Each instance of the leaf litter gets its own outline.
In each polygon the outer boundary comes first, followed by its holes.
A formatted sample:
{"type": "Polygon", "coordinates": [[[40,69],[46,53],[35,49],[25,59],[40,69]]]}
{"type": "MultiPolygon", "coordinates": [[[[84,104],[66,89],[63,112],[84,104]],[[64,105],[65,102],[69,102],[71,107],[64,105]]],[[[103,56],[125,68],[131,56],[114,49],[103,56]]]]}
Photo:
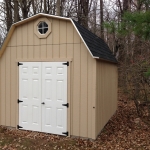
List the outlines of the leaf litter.
{"type": "Polygon", "coordinates": [[[118,106],[118,108],[116,112],[105,126],[96,140],[87,139],[79,138],[73,138],[61,136],[38,132],[19,130],[12,129],[1,126],[0,127],[0,149],[5,150],[61,150],[86,150],[123,150],[150,150],[150,127],[146,124],[139,118],[133,101],[128,99],[125,95],[119,93],[118,106]]]}

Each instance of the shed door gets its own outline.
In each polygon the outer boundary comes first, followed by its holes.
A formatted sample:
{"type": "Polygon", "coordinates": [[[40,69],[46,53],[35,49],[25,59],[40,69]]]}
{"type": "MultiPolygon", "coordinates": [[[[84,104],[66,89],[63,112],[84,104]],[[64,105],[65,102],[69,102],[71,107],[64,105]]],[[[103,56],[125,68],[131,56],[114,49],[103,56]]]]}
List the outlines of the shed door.
{"type": "Polygon", "coordinates": [[[65,135],[62,133],[67,131],[67,107],[62,105],[67,104],[67,66],[62,64],[64,63],[62,62],[21,62],[24,64],[19,66],[19,100],[24,102],[19,102],[19,126],[24,127],[21,129],[29,130],[46,132],[56,134],[65,135]]]}
{"type": "Polygon", "coordinates": [[[67,66],[62,63],[63,62],[57,62],[53,63],[45,62],[47,63],[42,63],[42,102],[46,103],[42,105],[42,131],[44,132],[48,132],[56,134],[63,134],[61,133],[67,130],[67,107],[62,105],[67,103],[67,66]]]}
{"type": "Polygon", "coordinates": [[[19,100],[24,102],[20,102],[19,105],[19,125],[23,127],[23,129],[36,131],[40,131],[41,129],[41,93],[42,95],[41,86],[41,63],[36,62],[24,62],[22,66],[21,64],[19,67],[19,100]]]}

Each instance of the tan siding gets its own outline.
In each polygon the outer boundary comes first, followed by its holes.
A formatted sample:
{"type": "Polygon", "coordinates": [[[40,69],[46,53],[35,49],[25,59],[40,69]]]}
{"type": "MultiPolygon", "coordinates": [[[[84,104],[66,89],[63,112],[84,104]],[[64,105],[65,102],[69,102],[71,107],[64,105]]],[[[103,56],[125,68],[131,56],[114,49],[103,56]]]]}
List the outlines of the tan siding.
{"type": "Polygon", "coordinates": [[[67,26],[66,21],[61,21],[60,24],[60,44],[63,44],[67,42],[67,33],[66,35],[67,31],[67,26]]]}
{"type": "Polygon", "coordinates": [[[27,30],[28,32],[27,24],[26,26],[22,26],[22,36],[23,34],[22,38],[23,42],[22,40],[22,45],[26,46],[28,43],[28,37],[27,30]]]}
{"type": "Polygon", "coordinates": [[[97,106],[96,113],[96,134],[97,134],[101,131],[104,126],[115,112],[117,107],[117,88],[118,84],[117,67],[115,64],[108,63],[100,61],[97,61],[97,97],[96,106],[97,106]]]}
{"type": "Polygon", "coordinates": [[[73,32],[74,37],[73,35],[74,41],[74,43],[80,43],[81,41],[81,40],[78,35],[77,31],[76,31],[74,27],[73,32]]]}
{"type": "Polygon", "coordinates": [[[48,42],[44,39],[41,39],[40,41],[41,45],[46,45],[47,43],[48,42]]]}
{"type": "Polygon", "coordinates": [[[83,44],[82,42],[80,49],[81,49],[81,76],[80,74],[81,78],[81,87],[80,91],[81,89],[80,106],[80,134],[85,137],[87,137],[87,133],[88,129],[87,126],[88,118],[87,114],[88,110],[88,106],[86,105],[88,105],[87,101],[88,103],[87,84],[88,86],[87,76],[88,78],[87,73],[88,69],[87,68],[87,57],[88,55],[87,50],[83,44]],[[86,121],[86,125],[85,123],[86,121]]]}
{"type": "Polygon", "coordinates": [[[34,47],[32,46],[28,46],[28,59],[33,59],[34,57],[33,58],[34,52],[34,47]]]}
{"type": "Polygon", "coordinates": [[[17,31],[16,29],[17,33],[17,46],[21,46],[23,44],[22,40],[23,42],[22,38],[23,40],[22,31],[22,26],[17,27],[17,31]]]}
{"type": "Polygon", "coordinates": [[[88,95],[87,104],[88,102],[87,107],[88,107],[87,116],[88,117],[87,120],[88,118],[87,123],[87,128],[88,130],[87,135],[88,137],[92,137],[92,117],[93,105],[91,100],[93,100],[92,89],[93,91],[92,83],[94,82],[92,81],[93,75],[93,64],[94,66],[93,62],[95,61],[89,54],[88,57],[88,61],[87,63],[88,67],[87,71],[88,77],[87,82],[88,80],[87,91],[88,89],[87,93],[88,93],[87,97],[88,95]]]}
{"type": "Polygon", "coordinates": [[[80,71],[80,56],[81,58],[80,53],[80,44],[74,44],[74,54],[73,69],[73,77],[72,75],[73,83],[73,97],[72,104],[73,108],[72,106],[73,112],[72,117],[73,121],[72,124],[73,128],[72,130],[72,134],[76,136],[80,136],[80,96],[81,88],[80,90],[81,86],[80,74],[81,76],[80,71]]]}
{"type": "Polygon", "coordinates": [[[74,42],[73,40],[74,36],[73,38],[73,33],[74,29],[72,24],[69,22],[67,22],[67,43],[73,43],[74,42]]]}
{"type": "Polygon", "coordinates": [[[61,44],[60,47],[60,55],[62,58],[66,58],[67,54],[66,55],[67,49],[66,44],[61,44]]]}
{"type": "Polygon", "coordinates": [[[53,58],[53,51],[52,47],[54,46],[51,45],[47,45],[47,58],[53,58]]]}
{"type": "Polygon", "coordinates": [[[22,55],[23,57],[21,58],[28,58],[28,47],[26,46],[22,46],[22,55]]]}
{"type": "Polygon", "coordinates": [[[67,44],[67,49],[66,47],[67,53],[67,58],[73,58],[74,57],[73,52],[73,44],[67,44]]]}
{"type": "Polygon", "coordinates": [[[6,104],[4,105],[7,105],[5,112],[6,110],[6,116],[8,116],[4,119],[6,119],[6,126],[10,126],[11,116],[10,118],[11,111],[10,113],[11,109],[10,111],[11,105],[10,99],[11,101],[10,94],[11,91],[10,86],[11,82],[10,81],[11,72],[9,71],[11,71],[10,64],[11,66],[10,60],[11,56],[10,58],[10,47],[8,47],[6,53],[6,69],[7,67],[6,72],[6,87],[7,91],[6,96],[6,104]]]}
{"type": "Polygon", "coordinates": [[[22,52],[22,46],[17,46],[17,58],[20,59],[22,58],[22,54],[23,50],[22,52]]]}
{"type": "MultiPolygon", "coordinates": [[[[2,114],[1,109],[1,89],[2,91],[1,87],[2,89],[1,84],[1,79],[2,81],[1,76],[1,72],[0,75],[0,125],[1,123],[1,112],[2,114]]],[[[1,71],[1,58],[0,60],[0,73],[1,71]]]]}
{"type": "Polygon", "coordinates": [[[7,91],[6,86],[6,81],[5,83],[6,79],[6,57],[5,59],[6,55],[5,56],[6,52],[7,51],[5,51],[2,58],[1,59],[1,64],[0,62],[1,68],[1,72],[0,70],[1,76],[1,86],[0,84],[1,88],[1,93],[0,97],[1,103],[0,113],[1,117],[1,125],[6,125],[6,119],[5,121],[6,115],[6,100],[5,102],[6,94],[6,89],[7,91]]]}
{"type": "Polygon", "coordinates": [[[11,38],[9,43],[11,43],[8,45],[12,46],[16,46],[17,40],[17,30],[15,30],[11,38]]]}
{"type": "Polygon", "coordinates": [[[40,58],[41,56],[41,51],[40,46],[34,46],[34,58],[40,58]]]}
{"type": "Polygon", "coordinates": [[[92,92],[91,90],[92,94],[92,107],[93,107],[91,112],[92,114],[92,121],[91,119],[92,125],[92,138],[95,139],[96,137],[96,111],[97,107],[96,102],[96,92],[97,94],[96,89],[96,81],[97,83],[96,76],[97,71],[96,64],[96,60],[95,59],[91,61],[92,63],[92,86],[91,84],[92,88],[92,92]]]}
{"type": "MultiPolygon", "coordinates": [[[[47,51],[46,50],[47,46],[45,45],[41,45],[41,58],[46,58],[47,54],[47,51]]],[[[45,41],[46,41],[46,40],[45,39],[45,41]]]]}
{"type": "Polygon", "coordinates": [[[11,49],[11,85],[10,83],[11,91],[11,95],[10,93],[11,97],[11,126],[14,127],[15,127],[17,123],[16,120],[16,108],[17,110],[16,104],[17,104],[16,102],[18,98],[17,93],[17,75],[16,77],[17,67],[16,68],[17,64],[14,60],[16,59],[16,49],[17,48],[13,47],[11,49]]]}
{"type": "Polygon", "coordinates": [[[30,22],[24,25],[24,26],[28,25],[27,26],[28,31],[27,29],[28,38],[28,45],[33,45],[34,41],[34,40],[36,36],[34,33],[34,22],[32,22],[34,21],[30,22]]]}
{"type": "Polygon", "coordinates": [[[60,54],[59,51],[60,53],[59,49],[59,45],[53,45],[53,58],[59,58],[60,56],[60,54]]]}
{"type": "Polygon", "coordinates": [[[59,23],[60,23],[58,19],[53,19],[52,27],[53,39],[53,44],[60,44],[60,31],[59,27],[60,27],[59,23]]]}
{"type": "Polygon", "coordinates": [[[16,28],[12,37],[9,44],[10,48],[6,54],[5,52],[0,60],[1,63],[0,66],[1,75],[0,73],[0,87],[1,91],[0,100],[0,124],[5,125],[16,127],[16,124],[18,124],[18,106],[17,102],[18,96],[18,70],[17,61],[71,61],[68,70],[68,101],[70,104],[68,111],[68,126],[69,134],[71,135],[84,137],[95,138],[95,111],[94,106],[95,108],[96,88],[92,88],[96,86],[96,60],[92,58],[88,51],[82,42],[71,22],[58,20],[56,19],[51,19],[52,25],[52,31],[47,38],[43,39],[39,39],[34,33],[34,27],[36,20],[22,25],[16,28]],[[4,63],[11,64],[9,70],[11,70],[6,72],[6,67],[4,63]],[[7,113],[5,111],[10,109],[7,113]],[[5,103],[8,102],[8,105],[5,103]],[[7,96],[5,95],[10,94],[7,96]]]}

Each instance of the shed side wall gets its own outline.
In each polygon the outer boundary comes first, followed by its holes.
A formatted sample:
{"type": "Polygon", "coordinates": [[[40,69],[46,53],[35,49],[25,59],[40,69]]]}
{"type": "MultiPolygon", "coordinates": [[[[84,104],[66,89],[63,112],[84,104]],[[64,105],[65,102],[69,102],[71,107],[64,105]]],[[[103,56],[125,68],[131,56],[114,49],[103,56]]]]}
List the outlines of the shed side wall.
{"type": "Polygon", "coordinates": [[[68,117],[70,118],[68,124],[71,128],[68,127],[69,132],[71,135],[84,137],[95,138],[95,124],[95,112],[93,109],[93,105],[95,105],[95,93],[92,87],[97,85],[95,80],[96,74],[96,60],[92,58],[70,21],[66,21],[57,19],[49,19],[52,24],[52,32],[47,38],[43,39],[39,39],[34,33],[34,25],[36,21],[32,21],[17,27],[16,28],[11,38],[5,51],[0,59],[0,93],[0,124],[3,125],[14,127],[18,124],[18,106],[17,102],[18,96],[18,69],[17,62],[20,61],[67,61],[72,60],[69,67],[68,71],[69,75],[68,83],[68,87],[70,87],[68,95],[68,100],[70,104],[69,113],[68,117]]]}
{"type": "Polygon", "coordinates": [[[96,110],[96,134],[98,135],[105,125],[115,112],[117,108],[118,90],[118,72],[117,65],[97,60],[97,86],[96,110]]]}

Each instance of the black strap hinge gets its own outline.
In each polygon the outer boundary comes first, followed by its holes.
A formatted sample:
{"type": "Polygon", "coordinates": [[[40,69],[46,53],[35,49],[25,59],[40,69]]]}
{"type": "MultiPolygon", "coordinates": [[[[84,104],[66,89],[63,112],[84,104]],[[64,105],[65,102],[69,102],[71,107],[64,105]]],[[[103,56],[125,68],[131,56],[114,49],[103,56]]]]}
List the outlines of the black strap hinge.
{"type": "Polygon", "coordinates": [[[62,132],[63,135],[64,133],[67,137],[69,133],[68,131],[66,132],[62,132]]]}
{"type": "Polygon", "coordinates": [[[68,61],[65,63],[62,64],[65,65],[69,66],[69,62],[68,61]]]}
{"type": "Polygon", "coordinates": [[[69,107],[69,103],[65,104],[62,104],[62,106],[66,106],[68,108],[69,107]]]}
{"type": "Polygon", "coordinates": [[[23,65],[23,63],[18,62],[18,66],[21,65],[23,65]]]}
{"type": "Polygon", "coordinates": [[[24,128],[22,127],[18,125],[17,124],[17,129],[24,128]]]}
{"type": "Polygon", "coordinates": [[[22,101],[18,99],[18,103],[22,102],[24,101],[22,101]]]}

